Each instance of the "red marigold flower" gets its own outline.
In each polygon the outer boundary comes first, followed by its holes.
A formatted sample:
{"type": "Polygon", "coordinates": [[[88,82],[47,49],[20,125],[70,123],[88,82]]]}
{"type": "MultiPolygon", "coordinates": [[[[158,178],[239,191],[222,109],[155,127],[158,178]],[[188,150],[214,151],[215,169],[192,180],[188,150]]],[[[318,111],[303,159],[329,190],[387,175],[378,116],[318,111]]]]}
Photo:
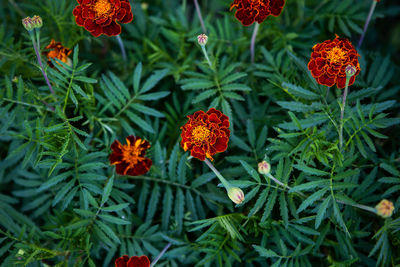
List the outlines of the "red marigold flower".
{"type": "Polygon", "coordinates": [[[116,165],[116,170],[117,174],[124,175],[136,176],[144,174],[148,172],[152,164],[152,160],[145,157],[146,151],[150,146],[148,141],[132,135],[126,138],[127,145],[122,145],[117,139],[112,143],[111,148],[113,151],[109,157],[110,165],[116,165]]]}
{"type": "Polygon", "coordinates": [[[256,21],[257,23],[261,23],[270,15],[279,16],[285,4],[285,0],[235,0],[230,6],[230,10],[236,8],[235,16],[244,26],[248,26],[252,24],[256,21]]]}
{"type": "Polygon", "coordinates": [[[181,136],[182,140],[181,145],[185,151],[190,150],[192,156],[204,161],[206,157],[213,160],[212,155],[226,150],[227,148],[230,135],[229,124],[229,118],[221,112],[212,107],[206,112],[199,110],[192,115],[188,115],[189,120],[185,125],[181,127],[182,131],[181,136]]]}
{"type": "Polygon", "coordinates": [[[338,88],[344,88],[346,81],[346,67],[349,65],[355,66],[356,70],[355,74],[349,79],[349,86],[353,84],[357,75],[360,73],[360,66],[357,58],[360,56],[350,41],[344,38],[340,38],[336,35],[335,40],[327,40],[322,43],[319,43],[313,46],[313,51],[311,54],[311,58],[308,64],[308,68],[313,76],[319,84],[331,87],[336,83],[338,88]]]}
{"type": "Polygon", "coordinates": [[[51,40],[50,44],[45,47],[45,49],[50,49],[50,51],[44,52],[42,53],[48,58],[47,62],[49,66],[54,67],[54,66],[51,61],[52,58],[56,58],[63,62],[67,64],[68,64],[72,61],[67,57],[72,53],[71,49],[65,47],[60,43],[62,42],[55,42],[55,40],[51,40]]]}
{"type": "Polygon", "coordinates": [[[124,23],[128,23],[132,21],[133,17],[129,0],[76,0],[80,4],[74,8],[73,13],[75,17],[77,25],[82,26],[94,36],[97,37],[103,34],[110,36],[120,35],[121,31],[121,26],[116,22],[124,23]]]}
{"type": "Polygon", "coordinates": [[[132,256],[130,259],[127,255],[123,255],[122,257],[116,259],[115,263],[115,267],[150,267],[150,262],[147,256],[144,255],[139,257],[140,256],[132,256]]]}

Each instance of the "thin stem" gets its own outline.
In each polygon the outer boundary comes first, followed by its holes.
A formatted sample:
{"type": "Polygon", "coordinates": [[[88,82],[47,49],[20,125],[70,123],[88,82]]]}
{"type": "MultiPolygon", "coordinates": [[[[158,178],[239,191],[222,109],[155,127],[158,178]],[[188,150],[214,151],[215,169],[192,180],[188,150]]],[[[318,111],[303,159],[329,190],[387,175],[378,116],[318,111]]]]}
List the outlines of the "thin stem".
{"type": "Polygon", "coordinates": [[[205,57],[211,69],[213,69],[212,66],[212,64],[209,58],[206,50],[205,45],[201,45],[202,50],[205,57]]]}
{"type": "Polygon", "coordinates": [[[157,262],[163,255],[171,245],[171,243],[168,243],[160,253],[154,260],[151,264],[150,267],[153,267],[157,262]]]}
{"type": "Polygon", "coordinates": [[[342,106],[341,107],[341,115],[340,122],[339,139],[340,149],[342,149],[343,145],[343,128],[344,122],[343,124],[345,106],[346,102],[346,100],[348,93],[348,88],[350,77],[351,76],[346,76],[345,90],[344,90],[342,106]]]}
{"type": "Polygon", "coordinates": [[[125,47],[121,38],[120,35],[117,35],[116,37],[121,50],[123,60],[126,61],[127,59],[125,47]]]}
{"type": "MultiPolygon", "coordinates": [[[[285,188],[290,190],[291,188],[291,187],[285,184],[284,184],[277,179],[269,173],[266,175],[277,184],[285,188]]],[[[300,196],[305,197],[307,196],[303,194],[304,193],[298,192],[297,192],[300,196]]]]}
{"type": "Polygon", "coordinates": [[[216,175],[219,179],[227,191],[228,191],[229,188],[233,186],[221,175],[221,174],[212,164],[207,158],[204,161],[208,166],[216,175]]]}
{"type": "Polygon", "coordinates": [[[29,34],[31,38],[36,55],[37,59],[38,62],[42,73],[49,88],[51,93],[54,95],[55,95],[55,93],[50,83],[46,73],[45,74],[44,68],[42,64],[39,48],[38,48],[36,43],[35,38],[32,32],[30,30],[29,34]]]}
{"type": "Polygon", "coordinates": [[[202,16],[200,8],[197,0],[194,0],[194,2],[197,14],[200,21],[203,32],[204,33],[206,34],[207,33],[206,30],[204,22],[202,16]]]}
{"type": "Polygon", "coordinates": [[[376,0],[372,0],[372,3],[370,8],[369,13],[364,25],[363,31],[358,44],[357,48],[359,48],[361,45],[363,41],[369,24],[375,9],[377,2],[376,0]]]}
{"type": "Polygon", "coordinates": [[[329,95],[330,89],[330,87],[327,87],[326,96],[325,97],[325,101],[327,101],[329,95]]]}
{"type": "Polygon", "coordinates": [[[254,27],[251,39],[250,50],[251,57],[251,61],[252,65],[254,63],[255,53],[255,44],[256,38],[259,28],[260,24],[256,22],[254,27]]]}

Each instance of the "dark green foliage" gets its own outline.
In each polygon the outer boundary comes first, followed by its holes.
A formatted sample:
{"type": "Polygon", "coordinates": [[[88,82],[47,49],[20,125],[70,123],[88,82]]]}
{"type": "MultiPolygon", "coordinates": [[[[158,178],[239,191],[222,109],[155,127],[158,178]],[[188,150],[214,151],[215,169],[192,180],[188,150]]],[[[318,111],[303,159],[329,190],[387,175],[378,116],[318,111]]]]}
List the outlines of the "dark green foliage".
{"type": "Polygon", "coordinates": [[[250,64],[249,48],[253,27],[243,27],[229,10],[230,0],[205,0],[200,2],[209,38],[206,47],[212,67],[205,59],[195,37],[203,32],[192,1],[162,0],[131,2],[134,18],[133,22],[122,26],[121,36],[128,56],[124,62],[116,37],[94,37],[76,24],[72,12],[77,2],[64,0],[22,1],[8,0],[0,2],[0,177],[0,266],[113,266],[116,258],[125,255],[147,255],[152,262],[167,244],[172,244],[155,266],[397,266],[400,262],[400,221],[398,209],[400,205],[399,130],[399,87],[398,29],[399,3],[378,2],[362,47],[358,48],[361,71],[348,95],[344,116],[344,146],[339,145],[340,114],[343,90],[319,85],[307,69],[312,46],[338,35],[349,39],[356,46],[372,1],[329,0],[309,0],[287,1],[280,17],[270,17],[260,25],[255,46],[255,64],[250,64]],[[180,128],[186,121],[186,116],[213,106],[229,116],[231,134],[227,151],[214,156],[213,164],[227,180],[244,191],[246,200],[234,206],[212,171],[180,146],[180,128]],[[122,176],[115,173],[115,167],[109,164],[110,146],[115,139],[123,143],[129,134],[149,140],[151,147],[145,155],[154,161],[150,171],[140,176],[122,176]],[[42,75],[28,35],[21,23],[22,17],[40,15],[44,22],[41,32],[41,51],[53,39],[72,49],[71,65],[53,59],[54,68],[48,67],[44,57],[45,70],[56,94],[51,94],[42,75]],[[376,214],[375,207],[383,198],[393,202],[395,210],[391,218],[383,219],[376,214]],[[271,164],[271,173],[258,174],[257,164],[264,160],[271,164]]]}

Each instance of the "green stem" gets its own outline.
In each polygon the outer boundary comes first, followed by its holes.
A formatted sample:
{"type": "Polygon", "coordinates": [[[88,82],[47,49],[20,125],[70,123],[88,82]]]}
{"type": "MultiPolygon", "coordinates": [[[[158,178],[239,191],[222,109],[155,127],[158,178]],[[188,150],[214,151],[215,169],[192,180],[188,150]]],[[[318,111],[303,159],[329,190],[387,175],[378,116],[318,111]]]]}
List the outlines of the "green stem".
{"type": "Polygon", "coordinates": [[[344,112],[345,108],[346,100],[348,93],[348,89],[349,81],[351,76],[346,76],[345,90],[344,90],[342,106],[341,107],[341,115],[340,122],[339,139],[340,149],[342,149],[343,145],[343,129],[344,121],[343,123],[344,116],[344,112]]]}
{"type": "Polygon", "coordinates": [[[260,24],[256,22],[253,30],[251,41],[250,47],[251,61],[252,65],[254,63],[255,53],[255,44],[256,38],[260,24]]]}
{"type": "Polygon", "coordinates": [[[201,45],[202,50],[205,57],[211,69],[213,69],[211,62],[209,58],[206,50],[205,45],[201,45]]]}
{"type": "Polygon", "coordinates": [[[207,158],[204,161],[208,166],[216,175],[227,191],[233,186],[221,175],[221,174],[212,164],[207,158]]]}

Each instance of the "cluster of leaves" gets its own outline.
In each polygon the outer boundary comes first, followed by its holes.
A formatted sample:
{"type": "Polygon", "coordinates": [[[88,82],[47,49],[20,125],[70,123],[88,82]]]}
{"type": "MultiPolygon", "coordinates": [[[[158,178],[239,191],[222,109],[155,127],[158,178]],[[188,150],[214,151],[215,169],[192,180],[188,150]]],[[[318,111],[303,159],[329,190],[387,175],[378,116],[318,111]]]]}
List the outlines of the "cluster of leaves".
{"type": "MultiPolygon", "coordinates": [[[[0,1],[0,16],[5,19],[0,26],[0,70],[4,78],[0,80],[0,201],[0,266],[109,266],[121,255],[147,255],[153,260],[168,243],[172,245],[158,263],[165,266],[390,266],[400,263],[400,220],[397,209],[400,205],[399,131],[399,78],[395,74],[400,65],[390,53],[394,49],[388,44],[380,49],[367,38],[360,52],[361,73],[350,88],[344,116],[344,146],[340,147],[338,135],[340,125],[341,91],[335,88],[327,88],[316,83],[306,66],[313,44],[338,35],[346,36],[356,43],[369,9],[369,1],[318,0],[288,1],[280,17],[267,19],[260,27],[256,44],[255,64],[250,64],[249,44],[253,27],[245,28],[229,13],[226,1],[201,1],[209,38],[206,48],[213,64],[210,68],[195,41],[202,28],[190,1],[153,1],[150,6],[133,3],[134,22],[124,26],[121,37],[126,47],[128,61],[123,61],[116,38],[94,38],[76,25],[71,14],[74,4],[66,0],[54,1],[46,0],[39,7],[27,1],[10,1],[5,5],[0,1]],[[207,166],[183,151],[180,146],[180,129],[187,115],[210,107],[218,108],[229,116],[231,133],[228,150],[215,156],[214,165],[226,178],[245,192],[245,202],[234,206],[207,166]],[[38,68],[33,50],[20,22],[25,13],[42,15],[44,22],[41,32],[43,49],[49,39],[54,39],[73,49],[71,66],[57,60],[45,70],[56,93],[51,94],[38,68]],[[150,141],[151,147],[147,154],[154,162],[149,174],[133,177],[116,175],[108,160],[110,144],[116,139],[122,141],[128,135],[137,135],[150,141]],[[374,207],[383,197],[391,200],[396,208],[392,218],[383,219],[374,214],[374,207]],[[273,166],[270,174],[262,175],[257,172],[257,162],[267,160],[273,166]],[[379,51],[390,51],[385,56],[379,51]]],[[[399,6],[381,1],[373,18],[390,19],[399,13],[399,6]]],[[[379,30],[372,26],[367,35],[380,36],[379,30]]]]}

